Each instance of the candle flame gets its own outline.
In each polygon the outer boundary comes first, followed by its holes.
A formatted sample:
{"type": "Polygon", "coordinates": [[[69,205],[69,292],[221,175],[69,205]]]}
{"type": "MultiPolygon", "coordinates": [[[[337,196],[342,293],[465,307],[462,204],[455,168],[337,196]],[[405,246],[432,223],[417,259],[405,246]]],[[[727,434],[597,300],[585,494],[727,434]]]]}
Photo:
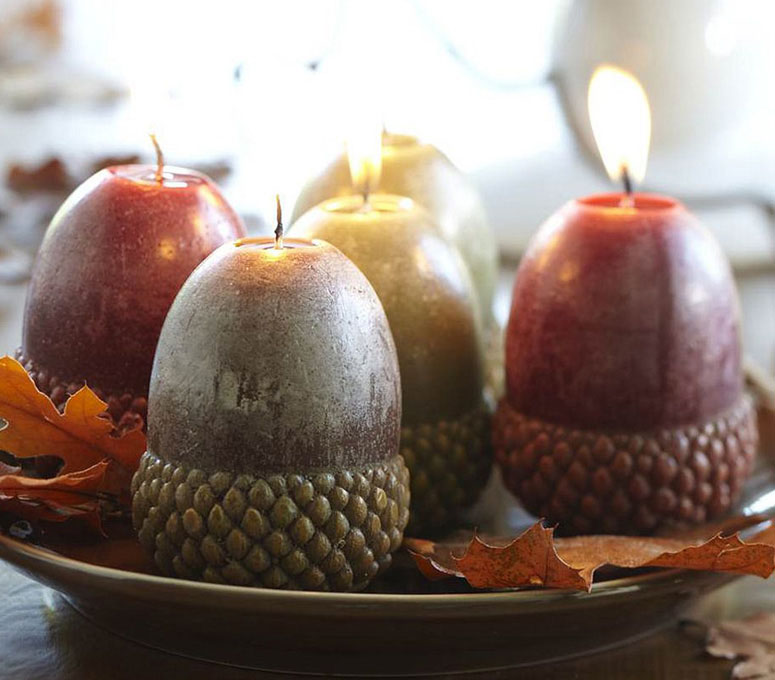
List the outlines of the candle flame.
{"type": "Polygon", "coordinates": [[[611,180],[618,181],[627,174],[634,182],[642,182],[646,172],[651,133],[651,115],[647,96],[639,81],[630,73],[614,66],[606,65],[597,68],[590,80],[588,92],[588,107],[591,125],[601,158],[611,180]]]}
{"type": "Polygon", "coordinates": [[[370,193],[374,192],[377,188],[380,180],[382,161],[382,125],[374,120],[365,123],[353,125],[346,143],[351,177],[353,186],[356,192],[362,194],[367,202],[370,193]]]}

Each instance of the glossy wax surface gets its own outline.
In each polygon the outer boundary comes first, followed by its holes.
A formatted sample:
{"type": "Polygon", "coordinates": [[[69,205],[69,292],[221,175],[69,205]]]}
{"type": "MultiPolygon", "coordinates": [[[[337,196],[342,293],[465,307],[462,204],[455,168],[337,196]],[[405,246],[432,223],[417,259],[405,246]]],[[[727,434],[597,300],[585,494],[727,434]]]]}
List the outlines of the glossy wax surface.
{"type": "Polygon", "coordinates": [[[149,451],[167,461],[201,468],[249,473],[351,469],[383,461],[398,453],[401,412],[400,382],[396,352],[385,314],[372,287],[355,265],[330,244],[285,239],[286,247],[278,251],[268,239],[246,239],[218,248],[188,279],[170,310],[159,340],[149,395],[149,451]]]}
{"type": "MultiPolygon", "coordinates": [[[[422,142],[413,136],[385,133],[383,137],[382,170],[379,191],[411,198],[426,209],[449,241],[454,244],[469,269],[483,316],[487,320],[490,316],[498,269],[497,248],[494,233],[490,227],[479,195],[465,175],[436,147],[422,142]]],[[[303,188],[294,208],[292,223],[305,212],[327,199],[352,195],[353,191],[348,161],[343,153],[332,162],[303,188]]]]}
{"type": "Polygon", "coordinates": [[[738,300],[728,263],[712,235],[680,204],[664,197],[637,194],[635,208],[619,208],[620,195],[603,195],[569,203],[551,217],[538,231],[516,275],[506,342],[507,391],[510,404],[520,412],[564,425],[625,429],[685,425],[709,418],[733,406],[742,389],[738,300]]]}
{"type": "Polygon", "coordinates": [[[335,245],[360,268],[374,287],[385,309],[398,352],[402,381],[404,422],[409,425],[458,417],[480,404],[482,385],[480,323],[470,279],[457,251],[443,238],[427,213],[410,199],[379,194],[371,197],[366,209],[360,196],[329,200],[308,212],[295,223],[291,231],[294,236],[323,239],[335,245]]]}
{"type": "Polygon", "coordinates": [[[107,391],[130,391],[141,396],[147,393],[155,347],[166,314],[181,285],[197,265],[219,245],[245,235],[243,224],[209,178],[192,171],[166,167],[162,185],[154,179],[155,168],[148,166],[119,166],[100,171],[75,190],[55,215],[36,258],[25,309],[22,349],[25,357],[64,381],[82,381],[107,391]]]}

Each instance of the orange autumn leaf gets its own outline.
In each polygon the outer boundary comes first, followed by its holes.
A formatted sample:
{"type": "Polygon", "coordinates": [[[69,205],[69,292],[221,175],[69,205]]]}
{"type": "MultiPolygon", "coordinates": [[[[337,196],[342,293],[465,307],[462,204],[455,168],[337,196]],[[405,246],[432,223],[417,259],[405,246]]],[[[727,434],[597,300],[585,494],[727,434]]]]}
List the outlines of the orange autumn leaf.
{"type": "Polygon", "coordinates": [[[475,534],[471,539],[437,543],[418,539],[406,539],[405,544],[421,572],[431,578],[457,577],[466,579],[474,588],[501,588],[535,586],[587,590],[591,588],[596,570],[605,565],[627,568],[666,567],[758,575],[766,578],[775,571],[775,544],[773,532],[766,530],[754,536],[751,542],[743,542],[738,535],[728,536],[718,533],[706,540],[652,537],[608,536],[584,536],[569,538],[554,538],[552,529],[545,529],[539,521],[515,539],[483,539],[475,534]]]}
{"type": "Polygon", "coordinates": [[[559,558],[555,549],[553,536],[554,528],[547,529],[537,522],[510,544],[502,548],[487,545],[475,534],[463,556],[455,561],[458,569],[474,588],[502,588],[511,587],[515,583],[534,586],[555,587],[550,584],[561,583],[560,587],[586,589],[589,585],[578,569],[572,567],[559,558]]]}
{"type": "Polygon", "coordinates": [[[114,429],[111,421],[103,417],[106,406],[88,387],[83,387],[67,400],[63,414],[59,412],[47,395],[39,391],[21,364],[9,356],[0,358],[0,418],[8,422],[0,431],[0,448],[8,451],[18,459],[46,455],[55,455],[65,461],[60,474],[86,469],[106,459],[116,462],[125,472],[125,477],[133,473],[146,446],[145,435],[139,430],[133,430],[120,437],[113,436],[114,429]]]}
{"type": "Polygon", "coordinates": [[[28,519],[42,519],[47,521],[60,522],[75,517],[83,519],[100,532],[99,502],[107,484],[107,475],[111,462],[104,460],[87,469],[47,479],[36,479],[17,474],[8,474],[0,475],[0,509],[28,519]]]}

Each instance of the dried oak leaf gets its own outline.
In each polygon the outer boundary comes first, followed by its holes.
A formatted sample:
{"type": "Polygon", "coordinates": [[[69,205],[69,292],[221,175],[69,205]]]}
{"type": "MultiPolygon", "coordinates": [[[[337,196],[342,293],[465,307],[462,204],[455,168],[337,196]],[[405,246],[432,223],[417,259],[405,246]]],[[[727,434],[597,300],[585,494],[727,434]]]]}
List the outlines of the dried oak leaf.
{"type": "Polygon", "coordinates": [[[588,584],[581,570],[573,567],[559,557],[555,548],[552,528],[544,528],[540,523],[536,523],[511,543],[503,547],[494,547],[487,544],[475,535],[463,556],[455,560],[457,567],[471,585],[477,588],[502,588],[511,587],[515,584],[536,586],[587,589],[588,584]]]}
{"type": "Polygon", "coordinates": [[[129,484],[147,444],[143,431],[135,430],[116,437],[112,422],[104,416],[106,405],[87,387],[82,388],[68,399],[61,414],[48,396],[39,391],[20,363],[7,356],[0,359],[0,449],[9,452],[16,460],[51,455],[62,459],[63,464],[58,476],[46,480],[23,475],[21,470],[4,463],[0,471],[0,509],[30,520],[62,521],[76,516],[100,531],[100,511],[104,500],[125,505],[129,504],[129,484]]]}
{"type": "Polygon", "coordinates": [[[0,509],[29,519],[59,522],[76,517],[83,520],[98,532],[102,531],[99,510],[100,499],[106,485],[106,477],[110,463],[104,460],[87,469],[47,479],[36,479],[14,474],[0,474],[0,509]]]}
{"type": "Polygon", "coordinates": [[[751,680],[775,680],[775,614],[762,612],[743,619],[723,622],[717,626],[709,628],[706,641],[706,651],[713,656],[730,659],[743,659],[733,667],[732,678],[751,680]]]}
{"type": "Polygon", "coordinates": [[[139,430],[133,430],[120,437],[114,436],[113,424],[103,416],[107,405],[87,387],[81,388],[67,400],[63,413],[59,412],[48,396],[39,391],[20,363],[11,357],[0,357],[0,418],[8,422],[0,431],[0,449],[6,450],[18,458],[55,455],[63,460],[62,475],[88,468],[106,459],[114,464],[126,478],[136,470],[146,446],[145,435],[139,430]]]}
{"type": "Polygon", "coordinates": [[[500,588],[534,586],[590,590],[595,572],[600,566],[609,565],[625,568],[666,567],[758,575],[767,578],[775,569],[775,542],[766,531],[758,535],[755,542],[743,542],[737,535],[729,536],[719,533],[707,540],[653,537],[607,536],[586,536],[554,539],[553,530],[544,528],[539,521],[515,539],[483,539],[475,533],[469,541],[460,539],[445,544],[410,538],[404,541],[422,574],[435,579],[453,576],[464,578],[475,588],[500,588]]]}

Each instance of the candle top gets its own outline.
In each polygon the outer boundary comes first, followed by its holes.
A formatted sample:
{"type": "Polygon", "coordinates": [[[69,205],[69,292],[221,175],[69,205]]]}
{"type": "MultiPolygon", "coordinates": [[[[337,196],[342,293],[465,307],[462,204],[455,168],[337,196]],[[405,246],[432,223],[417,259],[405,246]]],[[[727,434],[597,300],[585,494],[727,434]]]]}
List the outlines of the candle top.
{"type": "Polygon", "coordinates": [[[416,210],[416,203],[411,198],[390,194],[376,193],[371,195],[366,199],[361,195],[355,195],[333,198],[325,201],[319,206],[323,210],[334,213],[347,213],[355,215],[377,213],[409,213],[416,210]]]}
{"type": "Polygon", "coordinates": [[[236,240],[233,244],[234,247],[246,247],[248,246],[263,250],[272,250],[281,251],[286,249],[290,250],[302,248],[317,247],[321,245],[321,241],[296,238],[283,237],[283,243],[281,247],[276,247],[276,239],[268,237],[246,237],[236,240]]]}
{"type": "Polygon", "coordinates": [[[176,188],[182,188],[212,184],[212,180],[204,174],[194,170],[165,164],[162,174],[162,182],[157,181],[157,166],[149,164],[132,164],[128,165],[112,166],[104,170],[114,176],[151,187],[176,188]]]}
{"type": "Polygon", "coordinates": [[[677,200],[667,196],[656,194],[635,193],[628,196],[625,193],[616,193],[598,194],[576,199],[576,203],[582,208],[597,209],[626,210],[631,213],[640,211],[649,212],[660,212],[674,210],[685,210],[684,206],[677,200]],[[632,202],[626,206],[622,204],[623,198],[627,198],[632,202]]]}

